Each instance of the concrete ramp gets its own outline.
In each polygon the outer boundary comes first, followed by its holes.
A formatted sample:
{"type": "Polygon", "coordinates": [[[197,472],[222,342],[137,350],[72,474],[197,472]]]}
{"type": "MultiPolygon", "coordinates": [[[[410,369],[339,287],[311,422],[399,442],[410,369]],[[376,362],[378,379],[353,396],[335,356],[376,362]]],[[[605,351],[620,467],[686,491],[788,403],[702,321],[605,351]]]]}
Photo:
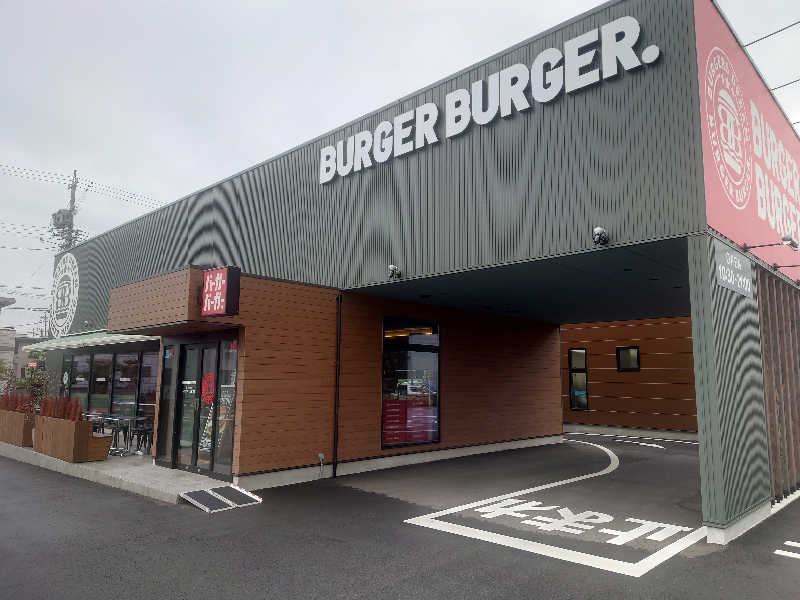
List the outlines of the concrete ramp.
{"type": "Polygon", "coordinates": [[[215,488],[191,491],[181,493],[179,496],[187,502],[208,513],[214,513],[257,504],[261,503],[263,499],[248,491],[233,485],[228,485],[215,488]]]}

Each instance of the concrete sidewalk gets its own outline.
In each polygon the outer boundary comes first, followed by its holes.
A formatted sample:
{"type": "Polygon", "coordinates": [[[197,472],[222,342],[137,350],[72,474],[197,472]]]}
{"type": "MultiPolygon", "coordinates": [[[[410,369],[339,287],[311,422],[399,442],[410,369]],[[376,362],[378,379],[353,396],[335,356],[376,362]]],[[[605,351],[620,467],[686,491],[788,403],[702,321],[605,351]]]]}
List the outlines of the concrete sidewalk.
{"type": "Polygon", "coordinates": [[[125,457],[110,456],[106,461],[71,463],[36,452],[31,448],[20,447],[0,442],[0,455],[8,458],[100,484],[131,492],[163,502],[177,504],[181,493],[194,490],[207,489],[221,485],[220,481],[196,474],[174,469],[169,469],[153,465],[153,457],[132,455],[125,457]]]}

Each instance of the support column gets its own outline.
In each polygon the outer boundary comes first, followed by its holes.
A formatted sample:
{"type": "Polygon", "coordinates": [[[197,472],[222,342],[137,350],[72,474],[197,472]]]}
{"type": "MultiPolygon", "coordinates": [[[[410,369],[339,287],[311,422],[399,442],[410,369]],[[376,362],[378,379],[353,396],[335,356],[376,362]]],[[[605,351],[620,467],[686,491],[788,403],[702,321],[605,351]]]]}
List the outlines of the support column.
{"type": "Polygon", "coordinates": [[[707,234],[688,237],[688,249],[694,364],[698,424],[703,522],[709,529],[709,542],[725,544],[768,516],[770,512],[770,484],[768,442],[765,417],[764,390],[758,308],[758,293],[754,268],[751,285],[755,291],[752,298],[720,286],[715,279],[716,263],[712,237],[707,234]]]}

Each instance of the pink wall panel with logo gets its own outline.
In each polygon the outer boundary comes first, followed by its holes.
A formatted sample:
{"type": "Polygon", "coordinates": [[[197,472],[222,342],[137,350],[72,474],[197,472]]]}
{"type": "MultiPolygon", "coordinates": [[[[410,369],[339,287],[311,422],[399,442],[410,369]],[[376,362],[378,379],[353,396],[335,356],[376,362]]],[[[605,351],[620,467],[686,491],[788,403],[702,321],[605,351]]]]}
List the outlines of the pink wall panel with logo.
{"type": "MultiPolygon", "coordinates": [[[[702,130],[706,209],[709,225],[738,244],[756,245],[780,241],[784,235],[800,238],[800,141],[790,124],[711,0],[695,0],[696,37],[702,130]]],[[[760,258],[771,264],[800,264],[800,255],[784,245],[751,250],[760,258]]],[[[782,270],[794,278],[800,277],[800,267],[782,270]]]]}

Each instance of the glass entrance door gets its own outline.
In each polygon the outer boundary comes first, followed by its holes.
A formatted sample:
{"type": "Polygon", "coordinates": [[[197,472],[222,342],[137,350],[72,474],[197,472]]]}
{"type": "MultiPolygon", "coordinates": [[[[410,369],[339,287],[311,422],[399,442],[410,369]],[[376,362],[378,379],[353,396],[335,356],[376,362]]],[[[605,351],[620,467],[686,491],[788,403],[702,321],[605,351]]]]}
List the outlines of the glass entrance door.
{"type": "Polygon", "coordinates": [[[216,400],[217,354],[217,344],[185,345],[183,351],[183,361],[180,380],[180,401],[177,407],[180,412],[176,420],[177,424],[176,465],[189,470],[210,471],[212,467],[212,446],[216,400]]]}
{"type": "Polygon", "coordinates": [[[165,354],[163,391],[162,402],[167,402],[169,418],[165,419],[163,411],[160,416],[166,423],[164,431],[171,431],[171,446],[165,443],[162,456],[170,458],[164,465],[227,479],[232,476],[233,458],[233,441],[236,395],[238,346],[236,336],[229,334],[214,340],[188,340],[168,347],[165,354]],[[177,375],[175,388],[177,392],[173,397],[169,389],[170,372],[175,349],[177,349],[177,375]]]}
{"type": "Polygon", "coordinates": [[[191,468],[196,464],[195,451],[195,423],[197,415],[199,366],[200,350],[199,346],[185,346],[183,353],[183,362],[180,374],[180,388],[179,401],[176,407],[179,412],[176,422],[176,462],[178,466],[191,468]]]}
{"type": "Polygon", "coordinates": [[[201,384],[199,408],[199,425],[197,437],[198,441],[197,456],[197,466],[199,470],[210,471],[212,467],[212,442],[214,433],[217,383],[217,345],[202,347],[201,378],[201,384]]]}

